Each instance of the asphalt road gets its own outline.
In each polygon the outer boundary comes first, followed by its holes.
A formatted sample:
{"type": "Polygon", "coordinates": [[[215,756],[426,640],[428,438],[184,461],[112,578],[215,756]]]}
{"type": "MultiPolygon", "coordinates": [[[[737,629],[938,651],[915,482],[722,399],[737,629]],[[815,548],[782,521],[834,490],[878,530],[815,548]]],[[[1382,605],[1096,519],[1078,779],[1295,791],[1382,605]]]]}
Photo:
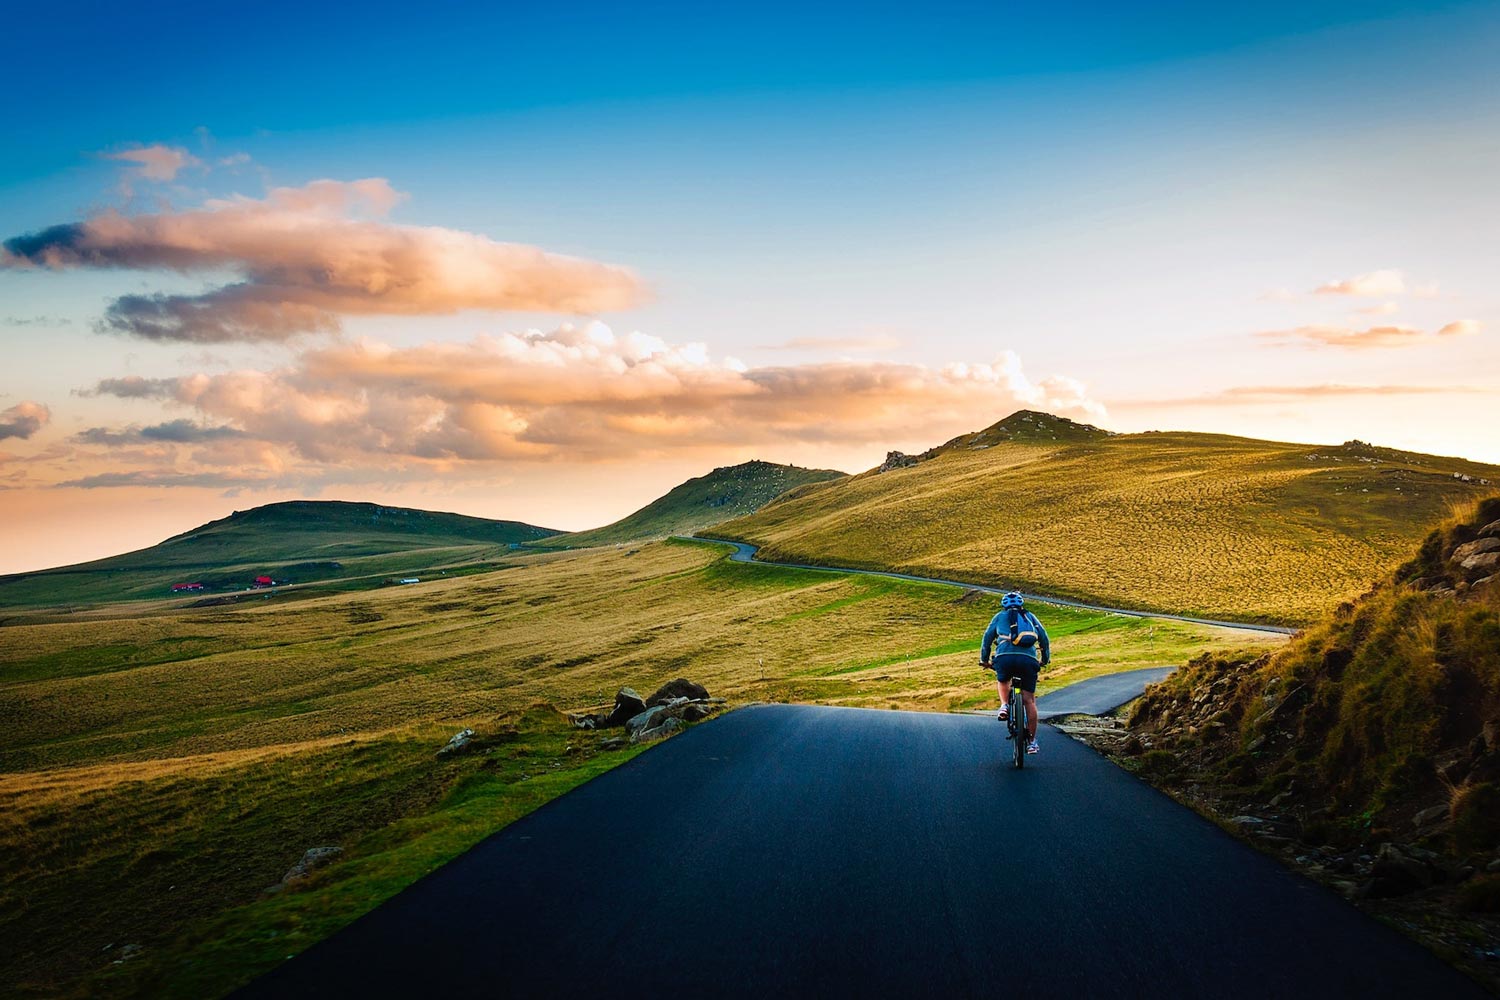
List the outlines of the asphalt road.
{"type": "Polygon", "coordinates": [[[1041,696],[1037,700],[1037,713],[1040,720],[1071,714],[1102,715],[1140,696],[1147,685],[1162,680],[1176,668],[1168,667],[1144,668],[1091,678],[1041,696]]]}
{"type": "Polygon", "coordinates": [[[1009,766],[1003,726],[981,717],[797,706],[748,707],[694,728],[520,820],[242,992],[245,998],[611,996],[861,996],[1206,997],[1483,996],[1468,980],[1331,893],[1279,866],[1085,748],[1049,729],[1041,734],[1042,752],[1019,773],[1009,766]]]}
{"type": "MultiPolygon", "coordinates": [[[[943,584],[993,594],[1005,593],[1002,589],[951,580],[886,571],[770,561],[754,559],[759,547],[747,543],[701,536],[675,536],[693,541],[704,541],[733,546],[735,550],[729,558],[736,562],[755,562],[763,565],[849,574],[879,576],[917,582],[943,584]]],[[[1027,593],[1023,595],[1028,601],[1143,618],[1156,618],[1244,630],[1280,634],[1296,634],[1294,628],[1264,624],[1223,621],[1170,614],[1115,608],[1055,597],[1027,593]]]]}

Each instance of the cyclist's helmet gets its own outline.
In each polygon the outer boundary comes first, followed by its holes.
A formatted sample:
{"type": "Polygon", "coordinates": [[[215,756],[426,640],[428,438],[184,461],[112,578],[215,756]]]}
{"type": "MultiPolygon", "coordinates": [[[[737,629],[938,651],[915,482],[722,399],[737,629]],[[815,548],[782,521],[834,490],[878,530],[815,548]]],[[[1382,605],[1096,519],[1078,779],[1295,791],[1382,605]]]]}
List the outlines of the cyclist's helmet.
{"type": "Polygon", "coordinates": [[[1009,592],[1004,595],[1002,599],[1001,606],[1003,610],[1016,610],[1024,608],[1024,600],[1021,594],[1014,592],[1009,592]]]}

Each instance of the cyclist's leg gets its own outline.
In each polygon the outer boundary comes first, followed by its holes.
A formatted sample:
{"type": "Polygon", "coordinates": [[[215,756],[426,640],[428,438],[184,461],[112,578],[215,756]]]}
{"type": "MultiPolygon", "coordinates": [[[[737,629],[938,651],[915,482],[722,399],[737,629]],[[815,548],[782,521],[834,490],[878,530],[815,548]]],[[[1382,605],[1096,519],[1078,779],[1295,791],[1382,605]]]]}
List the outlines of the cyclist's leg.
{"type": "Polygon", "coordinates": [[[1017,685],[1020,689],[1027,716],[1027,732],[1028,738],[1034,740],[1037,732],[1037,712],[1035,692],[1039,673],[1039,667],[1032,665],[1016,669],[1017,685]]]}
{"type": "Polygon", "coordinates": [[[1000,679],[996,681],[1001,705],[1004,706],[1008,704],[1010,699],[1010,683],[1008,679],[1000,679]]]}

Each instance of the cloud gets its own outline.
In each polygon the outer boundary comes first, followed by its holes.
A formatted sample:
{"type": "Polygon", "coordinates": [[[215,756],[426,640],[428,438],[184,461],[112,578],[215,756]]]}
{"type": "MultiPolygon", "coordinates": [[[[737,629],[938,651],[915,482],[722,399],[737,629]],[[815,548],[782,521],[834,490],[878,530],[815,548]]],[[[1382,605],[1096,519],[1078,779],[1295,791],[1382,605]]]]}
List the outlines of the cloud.
{"type": "Polygon", "coordinates": [[[51,317],[43,315],[24,317],[9,316],[0,318],[0,325],[16,327],[37,326],[65,326],[70,324],[69,319],[51,317]]]}
{"type": "Polygon", "coordinates": [[[113,430],[102,427],[90,428],[75,435],[73,440],[82,444],[112,446],[158,442],[190,444],[245,437],[244,432],[236,428],[225,426],[204,426],[187,419],[178,419],[144,427],[131,427],[120,430],[113,430]]]}
{"type": "Polygon", "coordinates": [[[1313,294],[1326,295],[1345,295],[1367,297],[1383,297],[1403,294],[1406,290],[1405,278],[1402,271],[1395,269],[1382,269],[1346,279],[1326,282],[1313,290],[1313,294]]]}
{"type": "Polygon", "coordinates": [[[236,271],[242,280],[198,294],[125,295],[108,306],[102,328],[164,342],[282,341],[297,335],[335,331],[346,315],[441,315],[467,310],[509,310],[585,314],[629,307],[644,299],[643,287],[630,271],[596,262],[547,253],[536,247],[496,242],[482,235],[444,228],[396,225],[381,218],[403,197],[381,178],[345,182],[320,180],[299,188],[275,188],[262,200],[241,197],[209,201],[197,209],[130,216],[113,211],[6,240],[0,247],[0,268],[171,270],[184,273],[236,271]]]}
{"type": "Polygon", "coordinates": [[[1469,335],[1481,332],[1482,324],[1472,319],[1461,319],[1444,325],[1435,334],[1440,337],[1469,335]]]}
{"type": "Polygon", "coordinates": [[[144,179],[161,182],[169,182],[175,179],[178,173],[185,168],[202,166],[202,161],[182,148],[159,144],[134,146],[117,152],[101,154],[103,158],[133,164],[132,175],[144,179]]]}
{"type": "Polygon", "coordinates": [[[49,422],[52,417],[48,406],[32,401],[23,401],[0,412],[0,440],[12,438],[28,439],[49,422]]]}
{"type": "Polygon", "coordinates": [[[1354,311],[1360,314],[1382,316],[1394,314],[1399,311],[1400,306],[1397,302],[1391,301],[1386,301],[1373,305],[1359,308],[1354,311]]]}
{"type": "Polygon", "coordinates": [[[54,485],[60,488],[68,487],[86,489],[132,487],[184,487],[221,489],[253,487],[267,485],[267,481],[263,478],[238,476],[214,472],[183,473],[151,470],[131,470],[133,471],[99,473],[60,482],[54,485]]]}
{"type": "Polygon", "coordinates": [[[1462,319],[1446,324],[1433,334],[1417,328],[1397,325],[1373,326],[1362,330],[1330,325],[1309,325],[1286,330],[1256,332],[1255,337],[1277,344],[1298,344],[1358,349],[1398,347],[1432,343],[1438,340],[1477,333],[1483,328],[1479,322],[1471,319],[1462,319]]]}
{"type": "Polygon", "coordinates": [[[640,333],[617,334],[601,323],[398,348],[375,342],[340,343],[303,353],[287,368],[153,379],[135,376],[102,381],[89,392],[131,398],[155,398],[189,409],[204,421],[241,430],[247,440],[284,448],[289,461],[358,466],[393,458],[439,464],[525,460],[607,461],[695,453],[720,453],[729,447],[795,443],[867,444],[947,435],[1023,406],[1098,420],[1105,412],[1080,383],[1063,375],[1033,382],[1010,351],[988,364],[954,364],[935,369],[920,365],[855,361],[749,368],[731,359],[713,360],[702,343],[674,344],[640,333]]]}
{"type": "Polygon", "coordinates": [[[168,399],[173,395],[178,380],[173,378],[146,378],[139,376],[125,376],[103,379],[90,389],[76,391],[76,395],[87,396],[103,395],[127,399],[168,399]]]}

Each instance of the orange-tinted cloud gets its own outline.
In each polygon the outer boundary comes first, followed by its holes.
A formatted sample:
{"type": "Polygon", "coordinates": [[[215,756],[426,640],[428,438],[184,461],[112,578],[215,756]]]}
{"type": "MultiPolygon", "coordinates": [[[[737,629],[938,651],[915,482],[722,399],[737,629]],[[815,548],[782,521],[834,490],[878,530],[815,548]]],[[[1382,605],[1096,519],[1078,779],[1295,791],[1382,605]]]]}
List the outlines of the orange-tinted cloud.
{"type": "Polygon", "coordinates": [[[600,461],[720,452],[727,447],[799,443],[857,444],[909,439],[915,428],[932,428],[932,440],[1024,406],[1095,419],[1104,413],[1079,382],[1062,376],[1032,382],[1008,351],[992,364],[953,364],[939,369],[886,362],[850,362],[749,368],[732,359],[713,360],[702,344],[674,345],[640,333],[618,335],[601,323],[400,348],[374,342],[342,343],[304,352],[287,368],[156,379],[132,377],[102,381],[90,392],[127,398],[160,400],[191,411],[210,426],[242,432],[214,446],[245,448],[254,443],[282,450],[287,468],[301,462],[348,468],[395,460],[439,464],[520,460],[600,461]]]}
{"type": "Polygon", "coordinates": [[[167,182],[174,180],[183,168],[201,166],[201,161],[183,148],[157,144],[136,146],[115,152],[102,154],[103,158],[133,164],[133,175],[152,181],[167,182]]]}
{"type": "Polygon", "coordinates": [[[380,218],[403,197],[381,178],[352,181],[319,180],[300,188],[278,188],[261,200],[240,197],[209,201],[199,209],[135,215],[109,211],[82,222],[61,225],[5,241],[0,248],[0,267],[165,269],[183,272],[238,271],[244,280],[197,295],[154,294],[125,296],[110,304],[103,327],[153,340],[206,342],[284,340],[295,335],[336,330],[345,314],[437,315],[467,310],[515,310],[586,314],[632,306],[644,297],[640,282],[628,270],[450,229],[392,224],[380,218]]]}
{"type": "Polygon", "coordinates": [[[23,401],[0,412],[0,440],[11,438],[28,439],[51,420],[49,407],[33,401],[23,401]]]}
{"type": "Polygon", "coordinates": [[[1432,343],[1437,340],[1477,333],[1483,328],[1477,320],[1462,319],[1446,324],[1435,332],[1427,332],[1417,328],[1397,325],[1373,326],[1362,330],[1332,325],[1309,325],[1287,330],[1265,331],[1254,335],[1259,338],[1278,344],[1297,344],[1360,349],[1398,347],[1432,343]]]}
{"type": "Polygon", "coordinates": [[[1481,332],[1483,326],[1478,321],[1471,319],[1461,319],[1444,325],[1435,334],[1440,337],[1469,335],[1481,332]]]}
{"type": "Polygon", "coordinates": [[[1314,294],[1327,295],[1346,295],[1366,297],[1385,297],[1402,294],[1407,290],[1403,272],[1396,269],[1382,269],[1346,279],[1329,281],[1314,289],[1314,294]]]}

